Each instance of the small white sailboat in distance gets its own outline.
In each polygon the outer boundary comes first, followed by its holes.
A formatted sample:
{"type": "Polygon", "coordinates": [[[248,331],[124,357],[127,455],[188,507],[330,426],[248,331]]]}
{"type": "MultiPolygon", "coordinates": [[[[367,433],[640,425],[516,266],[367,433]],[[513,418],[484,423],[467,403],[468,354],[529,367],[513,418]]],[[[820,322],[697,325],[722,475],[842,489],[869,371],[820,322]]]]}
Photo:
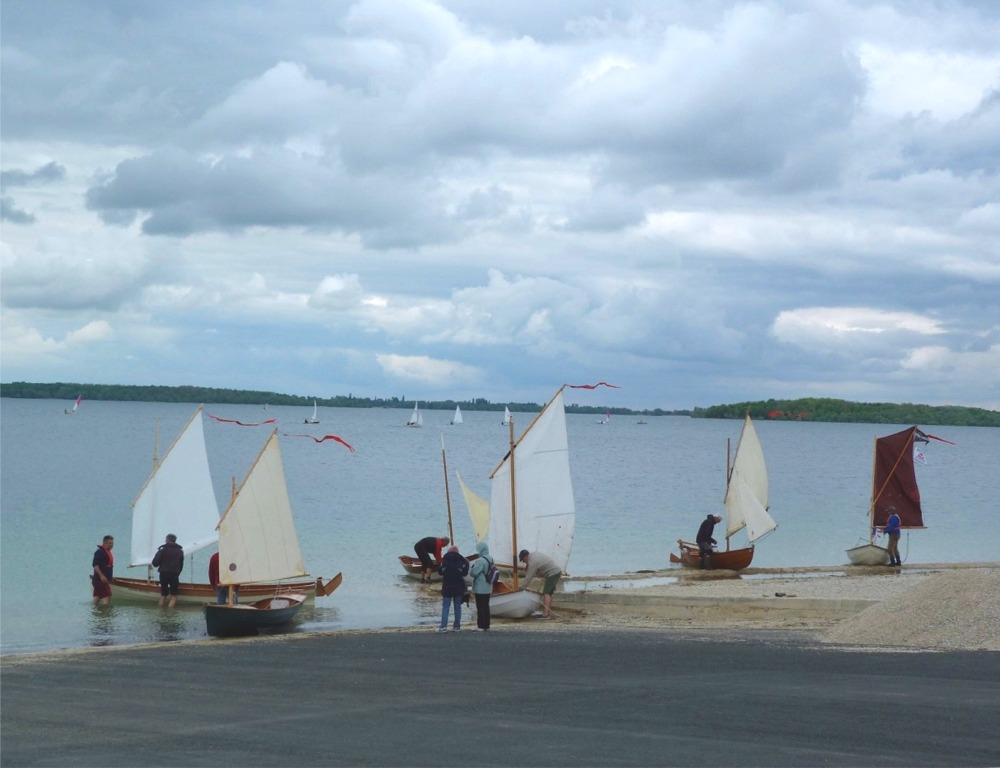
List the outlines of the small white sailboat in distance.
{"type": "Polygon", "coordinates": [[[305,419],[303,423],[310,424],[319,424],[318,413],[318,409],[316,400],[314,398],[314,407],[313,411],[312,416],[305,419]]]}
{"type": "Polygon", "coordinates": [[[502,426],[509,426],[511,419],[511,414],[508,407],[505,406],[503,419],[501,423],[502,426]]]}
{"type": "Polygon", "coordinates": [[[419,402],[417,402],[409,420],[407,421],[405,426],[410,427],[422,427],[422,415],[419,408],[419,402]]]}
{"type": "Polygon", "coordinates": [[[82,395],[78,395],[71,409],[64,409],[64,413],[70,415],[74,415],[77,411],[81,402],[82,395]]]}
{"type": "Polygon", "coordinates": [[[461,411],[460,406],[456,405],[456,408],[454,416],[451,422],[452,425],[458,425],[463,424],[463,419],[461,411]]]}
{"type": "Polygon", "coordinates": [[[610,410],[607,410],[605,415],[603,419],[600,420],[596,423],[601,424],[605,424],[609,423],[611,419],[609,418],[611,417],[610,410]]]}

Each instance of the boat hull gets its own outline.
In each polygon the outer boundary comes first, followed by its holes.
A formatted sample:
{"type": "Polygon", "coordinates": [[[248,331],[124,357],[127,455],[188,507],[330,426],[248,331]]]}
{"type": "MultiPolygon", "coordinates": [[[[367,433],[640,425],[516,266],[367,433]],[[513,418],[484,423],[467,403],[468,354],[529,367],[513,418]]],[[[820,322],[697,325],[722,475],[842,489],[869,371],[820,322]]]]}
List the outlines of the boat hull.
{"type": "Polygon", "coordinates": [[[256,635],[262,630],[279,628],[290,624],[307,598],[305,594],[288,593],[282,595],[265,598],[252,603],[243,603],[231,605],[208,604],[204,605],[207,633],[212,636],[221,637],[256,635]]]}
{"type": "Polygon", "coordinates": [[[868,543],[846,550],[851,565],[868,566],[885,565],[889,563],[889,554],[887,549],[871,543],[868,543]]]}
{"type": "MultiPolygon", "coordinates": [[[[342,573],[324,583],[320,577],[313,581],[295,581],[246,585],[240,586],[240,598],[246,601],[258,600],[277,595],[304,594],[308,600],[318,596],[327,596],[337,589],[342,582],[342,573]]],[[[158,601],[160,597],[160,582],[141,579],[115,577],[113,581],[113,599],[116,601],[124,599],[145,602],[158,601]]],[[[209,583],[181,582],[177,603],[191,605],[202,605],[208,602],[214,602],[216,598],[215,589],[209,583]]]]}
{"type": "MultiPolygon", "coordinates": [[[[423,575],[423,566],[419,558],[406,555],[400,555],[399,560],[406,575],[419,580],[423,575]]],[[[431,577],[431,581],[440,581],[441,577],[435,567],[432,571],[431,577]]],[[[478,554],[474,554],[465,557],[471,563],[478,559],[478,554]]]]}
{"type": "Polygon", "coordinates": [[[539,593],[528,590],[514,590],[502,582],[495,584],[490,600],[490,612],[491,618],[517,619],[525,618],[538,611],[542,611],[542,597],[539,593]]]}
{"type": "MultiPolygon", "coordinates": [[[[748,567],[752,561],[754,550],[753,546],[739,549],[713,552],[704,567],[705,570],[741,570],[748,567]]],[[[702,568],[699,548],[695,545],[683,541],[679,541],[680,554],[670,553],[670,562],[684,567],[698,569],[702,568]]]]}
{"type": "MultiPolygon", "coordinates": [[[[421,579],[423,575],[423,566],[419,558],[405,555],[400,555],[399,560],[406,574],[411,577],[417,579],[421,579]]],[[[432,569],[431,580],[440,582],[441,578],[436,569],[432,569]]]]}

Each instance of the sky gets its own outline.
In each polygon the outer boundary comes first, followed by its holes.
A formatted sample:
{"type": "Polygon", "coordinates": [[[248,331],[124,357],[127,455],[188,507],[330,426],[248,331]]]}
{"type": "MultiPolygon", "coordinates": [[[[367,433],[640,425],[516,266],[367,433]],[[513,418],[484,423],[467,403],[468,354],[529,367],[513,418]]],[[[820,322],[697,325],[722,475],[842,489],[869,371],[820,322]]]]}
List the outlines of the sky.
{"type": "Polygon", "coordinates": [[[563,384],[614,383],[621,389],[575,390],[568,402],[626,407],[680,409],[754,400],[811,397],[1000,408],[1000,4],[991,0],[818,0],[814,2],[449,0],[263,1],[4,0],[0,14],[0,381],[217,386],[303,395],[544,402],[563,384]]]}

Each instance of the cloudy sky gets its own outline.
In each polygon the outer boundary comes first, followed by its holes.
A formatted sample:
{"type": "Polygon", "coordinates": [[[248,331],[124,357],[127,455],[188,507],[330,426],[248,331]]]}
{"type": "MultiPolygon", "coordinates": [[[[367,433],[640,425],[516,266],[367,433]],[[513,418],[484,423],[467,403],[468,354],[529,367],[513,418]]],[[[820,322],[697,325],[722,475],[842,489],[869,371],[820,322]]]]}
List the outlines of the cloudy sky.
{"type": "Polygon", "coordinates": [[[910,0],[783,2],[624,0],[271,1],[4,0],[2,11],[2,381],[66,381],[230,387],[323,397],[341,394],[543,402],[563,383],[614,382],[623,388],[569,399],[625,406],[682,408],[773,397],[820,397],[1000,408],[1000,2],[910,0]]]}

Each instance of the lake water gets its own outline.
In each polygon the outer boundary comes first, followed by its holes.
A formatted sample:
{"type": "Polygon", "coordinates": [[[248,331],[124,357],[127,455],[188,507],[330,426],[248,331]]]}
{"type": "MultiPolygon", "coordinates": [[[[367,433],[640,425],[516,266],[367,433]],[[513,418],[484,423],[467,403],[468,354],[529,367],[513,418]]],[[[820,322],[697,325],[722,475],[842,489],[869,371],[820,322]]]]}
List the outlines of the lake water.
{"type": "MultiPolygon", "coordinates": [[[[0,646],[2,654],[207,637],[200,607],[169,610],[121,602],[104,609],[91,607],[89,577],[92,553],[105,532],[116,536],[116,576],[145,576],[145,568],[127,570],[132,500],[151,470],[155,433],[162,453],[195,410],[192,404],[84,402],[75,416],[64,415],[64,401],[0,399],[0,646]]],[[[209,405],[205,412],[249,423],[275,417],[282,433],[337,434],[357,448],[353,454],[335,443],[282,436],[282,453],[290,496],[308,569],[314,575],[345,574],[342,588],[300,611],[296,632],[434,624],[439,611],[439,596],[404,577],[397,556],[410,553],[417,538],[448,533],[440,435],[445,436],[455,534],[463,552],[473,551],[474,539],[454,471],[482,496],[489,497],[488,475],[507,451],[507,431],[496,412],[463,412],[464,425],[450,426],[451,411],[423,411],[423,429],[403,428],[410,410],[320,409],[320,425],[303,425],[312,408],[209,405]]],[[[577,506],[576,536],[569,568],[572,575],[590,576],[665,569],[677,537],[692,538],[705,514],[722,512],[727,438],[738,439],[741,422],[667,417],[615,417],[603,426],[595,415],[567,415],[570,455],[577,506]]],[[[769,468],[772,514],[780,527],[757,546],[754,567],[841,565],[847,549],[865,536],[874,438],[910,426],[795,422],[756,422],[769,468]]],[[[1000,538],[996,524],[1000,503],[994,487],[1000,455],[1000,428],[921,427],[957,444],[932,443],[927,449],[928,464],[917,467],[927,529],[904,534],[901,549],[908,563],[996,561],[1000,538]]],[[[267,437],[269,427],[241,427],[205,419],[206,441],[220,507],[229,499],[232,477],[240,481],[267,437]]],[[[205,582],[209,551],[188,556],[183,577],[205,582]]],[[[514,414],[518,435],[535,414],[514,414]]]]}

